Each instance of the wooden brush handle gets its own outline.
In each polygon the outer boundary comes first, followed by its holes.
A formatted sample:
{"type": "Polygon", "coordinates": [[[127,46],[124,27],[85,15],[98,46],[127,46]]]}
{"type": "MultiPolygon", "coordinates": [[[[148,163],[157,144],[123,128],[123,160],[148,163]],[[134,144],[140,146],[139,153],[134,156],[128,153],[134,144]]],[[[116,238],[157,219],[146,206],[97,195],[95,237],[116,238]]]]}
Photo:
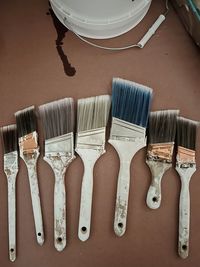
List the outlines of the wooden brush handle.
{"type": "Polygon", "coordinates": [[[39,189],[38,184],[37,171],[36,167],[37,163],[38,155],[39,157],[39,152],[37,152],[29,158],[28,156],[27,156],[23,158],[25,162],[27,167],[29,180],[31,195],[33,212],[34,218],[36,235],[37,241],[39,245],[43,245],[44,241],[44,237],[43,224],[41,207],[39,189]]]}
{"type": "Polygon", "coordinates": [[[188,257],[189,253],[189,242],[190,222],[190,199],[189,186],[190,180],[192,176],[196,169],[196,167],[192,168],[185,168],[187,169],[176,167],[176,169],[180,176],[181,182],[180,202],[179,203],[179,227],[178,248],[178,252],[180,257],[184,259],[188,257]]]}
{"type": "Polygon", "coordinates": [[[79,238],[81,241],[85,241],[89,238],[90,234],[91,216],[92,205],[93,185],[93,172],[94,166],[98,158],[101,156],[102,152],[98,151],[99,150],[87,149],[76,149],[77,152],[81,158],[83,162],[84,166],[84,173],[82,181],[81,194],[80,208],[79,221],[78,234],[79,238]]]}
{"type": "Polygon", "coordinates": [[[160,207],[161,201],[161,184],[162,178],[164,174],[172,165],[171,163],[167,163],[150,160],[147,160],[146,162],[150,169],[151,170],[152,178],[151,184],[148,191],[146,201],[148,207],[152,209],[156,209],[160,207]]]}
{"type": "Polygon", "coordinates": [[[17,172],[15,173],[10,174],[12,175],[7,175],[8,181],[8,222],[9,240],[9,257],[12,262],[15,261],[16,257],[16,190],[15,186],[16,184],[16,180],[17,172]]]}

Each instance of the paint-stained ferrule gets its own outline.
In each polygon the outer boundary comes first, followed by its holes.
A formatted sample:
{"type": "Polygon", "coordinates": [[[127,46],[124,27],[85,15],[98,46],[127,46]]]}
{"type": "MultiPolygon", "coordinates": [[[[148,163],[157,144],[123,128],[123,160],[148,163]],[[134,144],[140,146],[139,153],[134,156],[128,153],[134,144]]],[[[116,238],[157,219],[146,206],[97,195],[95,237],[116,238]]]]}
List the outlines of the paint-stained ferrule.
{"type": "Polygon", "coordinates": [[[83,149],[91,149],[98,150],[101,154],[105,153],[105,136],[106,128],[104,127],[95,129],[83,131],[77,133],[76,144],[76,150],[83,149]]]}
{"type": "Polygon", "coordinates": [[[72,161],[75,157],[74,152],[74,139],[73,134],[71,131],[70,133],[60,136],[45,140],[45,153],[44,160],[47,161],[54,170],[54,171],[62,169],[68,166],[72,161]]]}
{"type": "Polygon", "coordinates": [[[177,167],[183,168],[187,168],[192,167],[196,165],[195,156],[195,151],[184,147],[178,146],[176,162],[177,167]]]}
{"type": "Polygon", "coordinates": [[[110,138],[111,140],[115,140],[131,142],[142,143],[146,144],[146,128],[136,125],[120,119],[113,117],[112,120],[112,125],[110,134],[110,138]]]}
{"type": "Polygon", "coordinates": [[[8,153],[4,154],[4,171],[8,179],[13,175],[16,175],[18,171],[18,152],[16,151],[15,151],[8,153]]]}
{"type": "Polygon", "coordinates": [[[152,161],[157,161],[167,163],[172,163],[172,159],[174,147],[174,142],[169,142],[171,143],[162,143],[150,144],[148,145],[147,154],[147,160],[152,161]]]}
{"type": "Polygon", "coordinates": [[[34,152],[38,152],[39,148],[38,143],[38,135],[36,131],[33,132],[29,134],[19,138],[19,143],[20,155],[23,159],[25,155],[31,155],[36,153],[34,152]]]}

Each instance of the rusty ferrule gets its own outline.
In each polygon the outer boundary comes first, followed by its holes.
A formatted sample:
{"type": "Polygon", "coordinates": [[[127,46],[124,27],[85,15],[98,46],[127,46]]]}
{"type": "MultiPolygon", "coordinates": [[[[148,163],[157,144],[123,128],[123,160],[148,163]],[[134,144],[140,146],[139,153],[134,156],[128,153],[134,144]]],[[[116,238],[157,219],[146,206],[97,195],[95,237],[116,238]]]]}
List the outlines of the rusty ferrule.
{"type": "Polygon", "coordinates": [[[195,163],[196,165],[195,156],[195,151],[181,146],[178,146],[177,155],[177,164],[181,165],[181,167],[185,167],[186,168],[194,165],[195,163]]]}
{"type": "Polygon", "coordinates": [[[20,153],[25,154],[23,155],[27,154],[31,154],[35,153],[35,151],[39,149],[38,142],[38,136],[36,131],[33,132],[29,134],[19,138],[19,145],[20,153]]]}
{"type": "Polygon", "coordinates": [[[174,142],[170,142],[172,143],[162,143],[150,144],[148,145],[147,154],[147,158],[148,160],[159,161],[163,162],[172,163],[172,158],[174,146],[174,142]]]}

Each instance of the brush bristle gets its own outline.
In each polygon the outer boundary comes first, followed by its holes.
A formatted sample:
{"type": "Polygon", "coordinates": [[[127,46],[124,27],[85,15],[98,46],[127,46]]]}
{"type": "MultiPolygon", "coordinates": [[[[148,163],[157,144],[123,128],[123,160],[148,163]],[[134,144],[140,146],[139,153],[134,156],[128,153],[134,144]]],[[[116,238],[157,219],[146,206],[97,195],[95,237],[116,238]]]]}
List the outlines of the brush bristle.
{"type": "Polygon", "coordinates": [[[148,143],[152,144],[173,142],[175,141],[177,117],[179,113],[179,110],[163,110],[159,111],[151,112],[149,117],[148,132],[148,143]]]}
{"type": "Polygon", "coordinates": [[[66,98],[59,100],[55,101],[42,105],[39,107],[39,111],[42,122],[44,129],[44,131],[45,139],[48,139],[63,135],[68,133],[73,132],[74,124],[74,102],[72,98],[66,98]]]}
{"type": "Polygon", "coordinates": [[[147,124],[150,107],[151,100],[152,96],[152,89],[150,88],[133,82],[118,78],[114,78],[112,85],[112,116],[120,119],[146,128],[147,124]]]}
{"type": "Polygon", "coordinates": [[[2,127],[1,130],[2,142],[3,144],[4,154],[19,150],[18,149],[18,143],[17,132],[17,128],[16,124],[12,124],[14,125],[10,125],[2,127]]]}
{"type": "Polygon", "coordinates": [[[177,120],[177,133],[176,138],[177,146],[181,146],[188,149],[195,150],[196,140],[196,134],[197,128],[199,124],[197,121],[190,120],[183,117],[178,117],[177,120]]]}
{"type": "Polygon", "coordinates": [[[37,121],[35,111],[35,107],[33,106],[26,108],[22,110],[16,112],[15,114],[17,126],[18,137],[22,137],[35,131],[36,131],[37,127],[37,121]]]}
{"type": "Polygon", "coordinates": [[[77,130],[78,132],[83,131],[100,128],[102,127],[106,127],[109,115],[110,108],[111,102],[111,97],[108,95],[103,95],[99,96],[81,99],[78,100],[77,122],[77,130]]]}

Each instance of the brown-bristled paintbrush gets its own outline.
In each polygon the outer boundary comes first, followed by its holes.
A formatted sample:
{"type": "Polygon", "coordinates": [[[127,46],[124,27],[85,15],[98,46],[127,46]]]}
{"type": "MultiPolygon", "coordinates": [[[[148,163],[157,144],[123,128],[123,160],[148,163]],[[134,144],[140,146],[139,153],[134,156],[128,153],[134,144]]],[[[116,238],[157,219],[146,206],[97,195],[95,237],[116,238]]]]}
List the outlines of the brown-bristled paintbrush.
{"type": "Polygon", "coordinates": [[[4,171],[7,177],[8,191],[8,221],[9,241],[9,257],[12,262],[15,261],[16,257],[16,179],[18,171],[18,152],[17,133],[17,129],[15,123],[14,125],[10,125],[2,127],[1,130],[3,144],[4,156],[4,171]]]}
{"type": "Polygon", "coordinates": [[[176,129],[177,115],[178,117],[179,110],[163,110],[151,112],[149,117],[148,134],[148,139],[147,157],[146,162],[149,167],[151,171],[152,177],[151,184],[148,191],[146,201],[148,207],[152,209],[156,209],[160,207],[161,201],[161,181],[164,174],[168,169],[172,167],[172,159],[174,148],[176,129]]]}
{"type": "Polygon", "coordinates": [[[38,185],[37,170],[37,162],[39,155],[38,135],[37,132],[37,123],[35,111],[35,107],[33,106],[24,109],[19,111],[15,113],[17,125],[18,138],[19,146],[20,156],[24,161],[26,165],[28,172],[29,181],[32,201],[32,205],[34,218],[36,235],[37,241],[39,245],[43,245],[44,241],[44,237],[43,224],[41,207],[39,189],[38,185]]]}
{"type": "Polygon", "coordinates": [[[73,134],[74,126],[74,102],[72,98],[65,98],[42,105],[39,107],[39,111],[42,121],[44,129],[45,141],[45,152],[44,159],[51,167],[53,171],[55,176],[54,197],[54,245],[57,250],[61,251],[65,248],[66,244],[66,204],[65,181],[65,176],[66,170],[68,166],[73,160],[75,158],[74,153],[74,138],[73,134]]]}
{"type": "Polygon", "coordinates": [[[184,259],[188,257],[189,251],[189,243],[190,221],[190,197],[189,186],[190,180],[196,169],[195,151],[196,147],[196,133],[197,127],[199,123],[195,121],[181,117],[178,117],[177,124],[177,136],[176,140],[177,144],[176,167],[176,170],[180,176],[181,182],[181,188],[179,204],[179,227],[178,248],[178,252],[180,257],[184,259]]]}

